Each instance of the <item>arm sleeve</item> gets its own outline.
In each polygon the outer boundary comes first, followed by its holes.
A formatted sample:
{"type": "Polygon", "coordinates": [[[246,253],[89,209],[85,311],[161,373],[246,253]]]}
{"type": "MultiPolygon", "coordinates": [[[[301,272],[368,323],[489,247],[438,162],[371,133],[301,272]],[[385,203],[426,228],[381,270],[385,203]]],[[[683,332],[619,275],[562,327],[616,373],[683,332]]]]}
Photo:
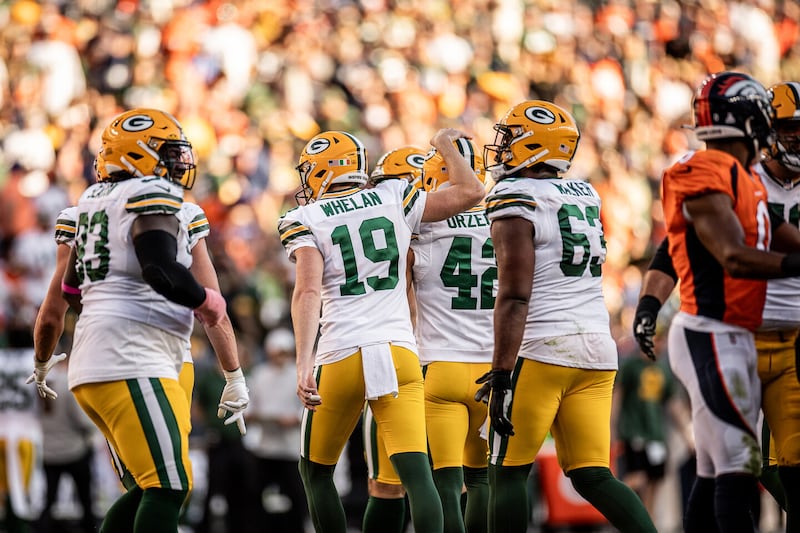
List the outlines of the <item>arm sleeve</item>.
{"type": "Polygon", "coordinates": [[[665,237],[656,251],[650,264],[649,269],[652,270],[658,270],[668,275],[677,283],[678,277],[671,258],[669,254],[669,245],[668,238],[665,237]]]}
{"type": "Polygon", "coordinates": [[[206,297],[205,290],[194,278],[186,267],[177,262],[177,241],[175,237],[166,231],[152,230],[141,233],[134,238],[135,251],[141,267],[143,279],[157,292],[172,302],[191,308],[195,308],[201,305],[206,297]]]}

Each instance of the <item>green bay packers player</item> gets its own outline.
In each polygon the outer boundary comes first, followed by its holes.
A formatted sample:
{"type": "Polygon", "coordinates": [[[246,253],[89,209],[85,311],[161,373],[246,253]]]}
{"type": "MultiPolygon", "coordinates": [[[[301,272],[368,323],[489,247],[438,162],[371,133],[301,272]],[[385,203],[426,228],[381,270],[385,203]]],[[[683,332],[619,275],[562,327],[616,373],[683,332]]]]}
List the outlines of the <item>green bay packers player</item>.
{"type": "Polygon", "coordinates": [[[489,394],[489,532],[527,531],[528,505],[526,482],[534,460],[549,430],[554,436],[559,463],[577,491],[621,531],[656,531],[652,522],[636,493],[614,477],[609,467],[611,402],[618,357],[601,288],[605,246],[601,221],[599,195],[588,182],[561,177],[570,167],[581,134],[569,113],[553,103],[533,99],[513,106],[495,126],[496,142],[485,147],[485,162],[496,183],[485,200],[496,255],[499,281],[494,314],[494,346],[491,372],[479,381],[486,383],[479,394],[489,394]]]}
{"type": "Polygon", "coordinates": [[[407,492],[415,532],[442,531],[442,510],[430,471],[425,430],[423,382],[410,318],[405,279],[407,253],[411,237],[422,221],[442,220],[478,203],[485,193],[482,185],[451,142],[466,135],[450,128],[441,130],[430,140],[447,161],[452,185],[446,192],[428,194],[401,180],[389,180],[367,190],[367,154],[362,142],[346,132],[331,131],[318,134],[307,143],[300,157],[298,168],[302,189],[298,194],[299,206],[283,215],[279,222],[280,236],[290,258],[296,265],[296,279],[291,308],[297,346],[298,395],[306,408],[303,419],[300,469],[316,531],[346,531],[344,511],[333,481],[333,471],[341,452],[362,411],[365,398],[369,403],[389,456],[407,492]]]}
{"type": "MultiPolygon", "coordinates": [[[[137,485],[118,499],[108,511],[100,531],[176,531],[179,512],[192,484],[188,447],[190,424],[187,396],[178,379],[192,325],[192,313],[218,336],[230,335],[224,300],[215,288],[202,286],[187,268],[191,263],[187,231],[182,231],[178,216],[183,204],[183,190],[192,187],[196,170],[191,147],[173,116],[155,109],[136,109],[117,116],[102,134],[102,156],[109,179],[90,186],[81,196],[76,211],[75,245],[67,266],[66,280],[78,279],[82,309],[76,327],[68,381],[77,400],[110,443],[132,475],[137,485]]],[[[232,412],[231,422],[238,422],[249,399],[235,350],[218,353],[227,381],[220,403],[220,416],[232,412]]],[[[48,362],[37,358],[35,376],[37,386],[44,383],[48,362]]]]}
{"type": "MultiPolygon", "coordinates": [[[[387,454],[381,433],[377,431],[377,425],[367,402],[364,409],[362,424],[362,433],[368,476],[368,500],[364,513],[362,524],[362,533],[403,533],[405,526],[406,516],[405,493],[402,483],[387,454]]],[[[417,185],[421,176],[423,163],[427,152],[419,147],[408,145],[389,151],[380,157],[370,175],[367,187],[375,187],[387,180],[405,180],[407,183],[417,185]]],[[[413,295],[409,294],[408,301],[413,324],[416,311],[413,295]]],[[[412,255],[409,249],[408,258],[412,255]]]]}
{"type": "MultiPolygon", "coordinates": [[[[413,260],[412,273],[417,313],[416,334],[424,376],[426,425],[434,478],[443,505],[445,532],[485,532],[488,497],[487,463],[488,445],[480,430],[487,418],[486,405],[475,401],[476,381],[490,370],[492,355],[492,320],[497,280],[497,270],[488,219],[482,202],[443,221],[422,223],[416,239],[412,241],[413,260]],[[464,484],[467,490],[466,506],[462,515],[461,494],[464,484]]],[[[434,152],[425,160],[421,182],[425,192],[447,191],[450,187],[448,166],[438,152],[434,152]]],[[[458,139],[455,144],[483,184],[486,176],[483,157],[468,139],[458,139]]]]}

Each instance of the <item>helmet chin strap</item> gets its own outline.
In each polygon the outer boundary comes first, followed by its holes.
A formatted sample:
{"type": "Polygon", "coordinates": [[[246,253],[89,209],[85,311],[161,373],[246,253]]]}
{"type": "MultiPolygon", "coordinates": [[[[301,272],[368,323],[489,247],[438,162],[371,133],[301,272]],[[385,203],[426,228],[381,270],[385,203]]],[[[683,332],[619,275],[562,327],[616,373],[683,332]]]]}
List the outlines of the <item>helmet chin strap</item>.
{"type": "Polygon", "coordinates": [[[326,176],[321,183],[320,187],[318,192],[314,198],[314,200],[318,200],[328,189],[334,173],[332,170],[329,170],[326,175],[326,176]]]}

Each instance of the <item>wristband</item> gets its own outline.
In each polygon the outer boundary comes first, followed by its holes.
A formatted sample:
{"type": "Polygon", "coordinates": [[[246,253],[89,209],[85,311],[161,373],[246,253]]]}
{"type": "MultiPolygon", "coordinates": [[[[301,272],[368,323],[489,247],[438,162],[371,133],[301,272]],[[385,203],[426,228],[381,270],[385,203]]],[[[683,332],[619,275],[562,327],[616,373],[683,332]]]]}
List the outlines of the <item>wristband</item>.
{"type": "Polygon", "coordinates": [[[231,371],[227,371],[223,369],[223,375],[227,382],[237,379],[241,378],[242,380],[244,377],[243,372],[241,366],[236,369],[231,371]]]}
{"type": "Polygon", "coordinates": [[[61,285],[61,289],[63,293],[74,295],[79,295],[81,294],[81,290],[79,288],[73,287],[69,285],[62,281],[61,285]]]}
{"type": "Polygon", "coordinates": [[[786,255],[782,259],[780,267],[782,272],[788,277],[800,276],[800,252],[794,252],[786,255]]]}
{"type": "Polygon", "coordinates": [[[649,294],[641,297],[637,305],[636,312],[637,316],[641,312],[646,312],[652,314],[653,318],[657,316],[663,304],[654,296],[649,294]]]}

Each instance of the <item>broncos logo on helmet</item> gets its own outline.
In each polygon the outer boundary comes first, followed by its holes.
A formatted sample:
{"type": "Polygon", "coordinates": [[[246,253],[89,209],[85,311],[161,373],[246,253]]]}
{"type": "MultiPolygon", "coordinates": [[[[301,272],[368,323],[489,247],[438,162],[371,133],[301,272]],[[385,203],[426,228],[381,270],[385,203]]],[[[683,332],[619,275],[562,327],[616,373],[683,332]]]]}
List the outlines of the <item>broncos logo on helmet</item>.
{"type": "MultiPolygon", "coordinates": [[[[421,179],[421,188],[428,192],[433,192],[448,185],[449,179],[448,171],[444,159],[438,151],[434,149],[427,154],[423,164],[421,179]]],[[[460,153],[469,163],[481,183],[485,183],[486,173],[486,169],[484,165],[484,159],[475,149],[474,145],[469,139],[463,138],[459,138],[453,141],[460,153]]]]}
{"type": "Polygon", "coordinates": [[[196,174],[196,166],[191,145],[185,137],[180,124],[171,114],[155,109],[137,108],[118,115],[105,129],[102,134],[102,146],[97,159],[98,179],[126,179],[130,177],[157,176],[172,180],[189,190],[193,186],[196,174]]]}
{"type": "Polygon", "coordinates": [[[752,141],[753,154],[757,154],[763,148],[771,146],[773,141],[772,119],[773,113],[767,93],[763,86],[751,76],[743,73],[726,71],[709,75],[696,90],[693,101],[694,121],[694,132],[700,141],[743,138],[752,141]]]}
{"type": "Polygon", "coordinates": [[[329,131],[318,134],[307,143],[300,156],[296,169],[300,175],[301,189],[296,196],[299,205],[302,198],[305,204],[319,199],[332,185],[340,183],[352,183],[363,187],[368,181],[367,168],[367,150],[361,141],[351,134],[340,131],[329,131]]]}
{"type": "Polygon", "coordinates": [[[552,103],[540,100],[528,100],[515,105],[506,114],[494,127],[497,133],[494,144],[489,144],[484,147],[484,157],[487,163],[487,168],[495,179],[500,179],[521,169],[541,164],[547,165],[559,172],[564,172],[569,169],[580,139],[580,132],[574,119],[567,111],[552,103]]]}

